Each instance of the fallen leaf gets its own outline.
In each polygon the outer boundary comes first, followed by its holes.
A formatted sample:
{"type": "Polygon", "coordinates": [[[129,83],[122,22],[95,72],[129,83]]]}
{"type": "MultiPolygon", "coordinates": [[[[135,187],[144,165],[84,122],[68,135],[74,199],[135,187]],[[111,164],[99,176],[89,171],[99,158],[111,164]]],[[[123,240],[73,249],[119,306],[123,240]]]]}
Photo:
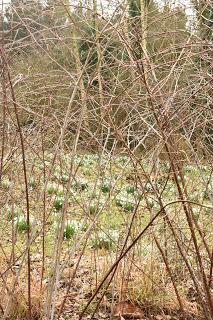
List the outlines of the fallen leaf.
{"type": "Polygon", "coordinates": [[[125,301],[123,302],[117,303],[114,307],[112,311],[112,315],[115,317],[120,317],[122,320],[122,317],[129,318],[141,318],[143,315],[143,313],[141,309],[135,304],[131,302],[125,301]]]}
{"type": "Polygon", "coordinates": [[[156,320],[171,320],[171,316],[169,315],[157,315],[156,318],[156,320]]]}

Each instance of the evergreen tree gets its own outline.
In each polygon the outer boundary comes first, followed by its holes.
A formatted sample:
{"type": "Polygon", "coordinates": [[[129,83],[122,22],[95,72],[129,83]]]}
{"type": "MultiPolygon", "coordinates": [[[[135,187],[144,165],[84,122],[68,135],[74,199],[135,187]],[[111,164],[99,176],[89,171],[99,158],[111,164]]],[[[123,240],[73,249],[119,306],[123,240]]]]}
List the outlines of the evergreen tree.
{"type": "Polygon", "coordinates": [[[51,27],[56,26],[60,26],[65,24],[67,20],[67,12],[71,11],[70,10],[70,5],[69,0],[62,0],[64,1],[58,0],[47,0],[45,6],[45,24],[46,24],[51,27]]]}
{"type": "Polygon", "coordinates": [[[5,15],[5,28],[8,33],[10,39],[14,43],[17,41],[26,39],[27,40],[31,33],[35,33],[41,29],[42,23],[42,12],[43,8],[42,3],[38,0],[11,0],[10,4],[6,10],[5,15]]]}
{"type": "Polygon", "coordinates": [[[200,29],[199,31],[202,38],[203,39],[208,40],[212,40],[213,38],[213,5],[210,1],[202,0],[195,0],[191,1],[193,2],[199,23],[200,23],[200,29]]]}
{"type": "Polygon", "coordinates": [[[213,40],[213,4],[210,4],[210,3],[206,5],[203,11],[202,20],[204,28],[203,35],[204,38],[210,41],[213,40]]]}
{"type": "Polygon", "coordinates": [[[201,124],[199,129],[195,132],[195,139],[199,136],[204,137],[203,140],[205,148],[205,152],[213,153],[213,138],[212,119],[212,115],[211,117],[213,106],[211,97],[212,95],[211,76],[213,72],[212,62],[213,56],[212,51],[211,44],[209,44],[213,39],[213,5],[211,1],[201,0],[193,0],[193,2],[199,24],[198,34],[202,41],[201,52],[197,55],[196,60],[197,70],[199,70],[206,85],[205,90],[201,89],[194,99],[194,104],[199,104],[205,106],[203,110],[202,115],[207,120],[205,124],[203,123],[201,124]]]}

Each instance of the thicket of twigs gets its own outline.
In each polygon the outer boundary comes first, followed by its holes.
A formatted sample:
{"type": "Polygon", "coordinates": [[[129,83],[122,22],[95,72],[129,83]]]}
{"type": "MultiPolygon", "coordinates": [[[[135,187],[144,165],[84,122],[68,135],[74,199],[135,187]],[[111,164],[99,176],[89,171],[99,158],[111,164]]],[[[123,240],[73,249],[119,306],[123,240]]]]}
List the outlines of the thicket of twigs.
{"type": "Polygon", "coordinates": [[[213,261],[212,213],[213,208],[212,155],[213,151],[212,72],[212,44],[213,8],[210,0],[188,0],[184,7],[171,1],[164,2],[137,0],[106,2],[88,1],[70,2],[66,0],[40,2],[35,0],[13,0],[7,5],[2,4],[0,19],[1,107],[0,199],[1,203],[0,228],[0,319],[105,319],[133,317],[140,319],[213,319],[212,281],[213,261]]]}

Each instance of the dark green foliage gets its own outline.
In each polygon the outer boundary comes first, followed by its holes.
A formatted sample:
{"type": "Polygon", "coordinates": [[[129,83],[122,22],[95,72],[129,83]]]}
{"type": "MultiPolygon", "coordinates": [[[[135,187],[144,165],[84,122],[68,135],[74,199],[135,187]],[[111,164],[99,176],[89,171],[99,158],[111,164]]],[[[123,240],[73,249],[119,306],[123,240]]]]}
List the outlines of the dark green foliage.
{"type": "MultiPolygon", "coordinates": [[[[82,39],[78,41],[78,47],[80,58],[82,65],[86,64],[87,74],[92,76],[95,71],[97,67],[98,61],[98,55],[96,41],[96,36],[93,27],[92,22],[89,26],[85,24],[81,25],[82,35],[82,39]]],[[[109,88],[111,77],[110,71],[116,66],[116,60],[121,58],[121,54],[120,45],[116,38],[112,38],[110,33],[104,33],[104,36],[99,36],[99,44],[101,48],[102,53],[101,62],[102,65],[107,65],[107,68],[102,68],[102,75],[103,83],[106,83],[108,88],[109,88]]],[[[96,77],[92,81],[88,81],[88,77],[84,77],[84,85],[89,87],[94,88],[98,86],[98,81],[96,77]]],[[[104,22],[100,19],[98,22],[99,28],[100,30],[104,28],[104,22]]],[[[122,59],[124,59],[124,55],[122,55],[122,59]]],[[[127,54],[125,58],[128,58],[127,54]]]]}
{"type": "Polygon", "coordinates": [[[83,65],[87,59],[88,67],[92,67],[91,68],[97,64],[98,60],[98,56],[97,51],[94,44],[95,38],[93,30],[93,27],[86,27],[84,31],[84,35],[82,40],[79,41],[79,50],[81,62],[83,65]]]}
{"type": "Polygon", "coordinates": [[[29,228],[27,221],[23,218],[21,218],[17,221],[16,228],[17,226],[17,231],[20,232],[26,232],[29,228]]]}
{"type": "Polygon", "coordinates": [[[85,182],[81,182],[80,185],[80,190],[84,191],[88,189],[88,184],[85,182]]]}
{"type": "Polygon", "coordinates": [[[10,4],[6,10],[5,15],[5,31],[8,31],[7,38],[15,42],[22,40],[27,40],[30,44],[29,38],[31,33],[38,37],[37,31],[39,31],[43,22],[43,18],[42,13],[43,7],[41,2],[37,0],[11,0],[10,4]]]}
{"type": "Polygon", "coordinates": [[[125,201],[120,199],[116,199],[116,206],[121,208],[126,212],[132,212],[134,209],[134,204],[131,202],[125,201]]]}
{"type": "Polygon", "coordinates": [[[74,236],[75,232],[75,228],[73,224],[69,223],[68,222],[65,226],[64,233],[64,239],[69,240],[74,236]]]}
{"type": "Polygon", "coordinates": [[[123,201],[119,200],[121,199],[116,199],[116,206],[119,207],[123,207],[123,201]]]}
{"type": "Polygon", "coordinates": [[[201,30],[202,38],[209,41],[213,40],[213,4],[206,4],[206,2],[204,2],[204,3],[200,5],[199,14],[200,16],[201,14],[201,30]]]}
{"type": "Polygon", "coordinates": [[[104,184],[101,189],[102,192],[105,193],[109,193],[110,189],[110,185],[108,184],[104,184]]]}
{"type": "Polygon", "coordinates": [[[135,192],[135,187],[133,186],[128,186],[126,189],[127,194],[134,194],[135,192]]]}
{"type": "MultiPolygon", "coordinates": [[[[141,11],[140,0],[129,0],[129,13],[130,17],[134,18],[135,17],[140,17],[141,13],[141,11]]],[[[148,7],[151,3],[153,1],[147,0],[145,2],[145,6],[148,7]]]]}
{"type": "Polygon", "coordinates": [[[79,191],[83,191],[88,190],[88,183],[86,182],[76,182],[73,186],[73,188],[77,191],[78,190],[79,191]]]}
{"type": "MultiPolygon", "coordinates": [[[[200,0],[193,2],[197,15],[197,19],[199,23],[198,33],[203,43],[201,50],[194,58],[195,64],[197,68],[196,71],[200,68],[201,74],[205,74],[205,80],[207,84],[210,80],[209,74],[210,76],[213,71],[212,62],[213,56],[211,48],[209,44],[213,39],[213,6],[211,3],[204,0],[200,0]],[[205,50],[205,54],[203,53],[205,50]]],[[[204,107],[202,112],[203,116],[201,116],[207,120],[205,126],[202,120],[201,126],[197,128],[192,136],[192,143],[196,151],[197,149],[196,141],[200,139],[201,135],[203,137],[202,152],[204,156],[211,154],[213,154],[213,133],[211,117],[210,115],[211,111],[206,113],[206,106],[211,110],[213,109],[213,105],[209,103],[210,98],[207,98],[211,96],[211,85],[209,88],[209,92],[204,92],[202,86],[199,92],[197,90],[195,95],[193,95],[192,104],[192,109],[198,105],[202,105],[204,107]]],[[[200,144],[199,147],[200,150],[200,144]]]]}
{"type": "Polygon", "coordinates": [[[131,203],[131,202],[127,202],[123,204],[123,207],[124,211],[128,212],[132,212],[134,209],[134,204],[131,203]]]}
{"type": "Polygon", "coordinates": [[[213,192],[210,190],[206,190],[203,195],[203,197],[205,200],[209,200],[213,199],[213,192]]]}
{"type": "MultiPolygon", "coordinates": [[[[210,122],[206,129],[205,136],[205,140],[204,140],[208,151],[209,153],[213,154],[213,129],[210,122]]],[[[213,107],[212,108],[213,110],[213,107]]]]}
{"type": "Polygon", "coordinates": [[[140,5],[140,0],[130,0],[129,3],[129,13],[130,17],[135,18],[135,17],[139,17],[140,15],[140,10],[141,12],[140,5]]]}
{"type": "Polygon", "coordinates": [[[54,201],[54,204],[53,205],[56,211],[60,211],[58,210],[62,209],[64,201],[64,197],[60,196],[57,196],[54,201]]]}

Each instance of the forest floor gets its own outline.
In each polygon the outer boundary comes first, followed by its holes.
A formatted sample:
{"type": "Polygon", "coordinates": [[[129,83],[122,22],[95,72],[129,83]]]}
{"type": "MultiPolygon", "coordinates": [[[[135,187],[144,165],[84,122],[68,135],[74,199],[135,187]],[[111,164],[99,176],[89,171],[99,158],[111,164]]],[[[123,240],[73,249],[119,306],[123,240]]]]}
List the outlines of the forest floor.
{"type": "MultiPolygon", "coordinates": [[[[63,308],[59,319],[78,319],[88,302],[93,296],[106,273],[119,256],[127,235],[126,248],[159,210],[159,194],[165,204],[178,199],[178,193],[168,163],[164,161],[159,162],[158,168],[153,169],[146,159],[134,165],[126,155],[101,158],[95,154],[78,154],[72,159],[68,153],[55,159],[53,155],[46,153],[41,156],[33,153],[27,155],[27,168],[30,209],[30,229],[32,240],[30,248],[31,262],[31,277],[32,307],[38,320],[46,301],[57,263],[60,276],[54,298],[56,314],[63,308]],[[59,256],[56,252],[59,234],[63,226],[63,236],[59,256]]],[[[100,319],[125,318],[162,320],[183,319],[201,319],[200,307],[185,265],[177,251],[176,244],[161,214],[129,253],[121,260],[111,281],[107,279],[88,307],[82,319],[100,319]],[[165,252],[185,310],[181,312],[173,285],[155,240],[159,241],[165,252]],[[96,312],[92,315],[99,300],[100,305],[96,312]]],[[[12,292],[15,298],[11,300],[14,312],[10,319],[25,319],[27,307],[27,259],[26,254],[28,225],[26,219],[25,189],[21,155],[16,155],[15,160],[6,165],[0,189],[1,209],[0,239],[1,255],[0,261],[2,273],[0,305],[3,313],[12,292]]],[[[209,165],[184,164],[184,171],[189,200],[195,203],[201,203],[206,207],[194,206],[194,214],[202,229],[209,244],[213,244],[211,226],[212,184],[207,182],[212,173],[209,165]]],[[[172,222],[179,233],[182,244],[187,250],[191,265],[197,265],[191,250],[191,238],[180,203],[176,203],[167,209],[172,222]]],[[[203,246],[201,240],[198,245],[203,246]]]]}

